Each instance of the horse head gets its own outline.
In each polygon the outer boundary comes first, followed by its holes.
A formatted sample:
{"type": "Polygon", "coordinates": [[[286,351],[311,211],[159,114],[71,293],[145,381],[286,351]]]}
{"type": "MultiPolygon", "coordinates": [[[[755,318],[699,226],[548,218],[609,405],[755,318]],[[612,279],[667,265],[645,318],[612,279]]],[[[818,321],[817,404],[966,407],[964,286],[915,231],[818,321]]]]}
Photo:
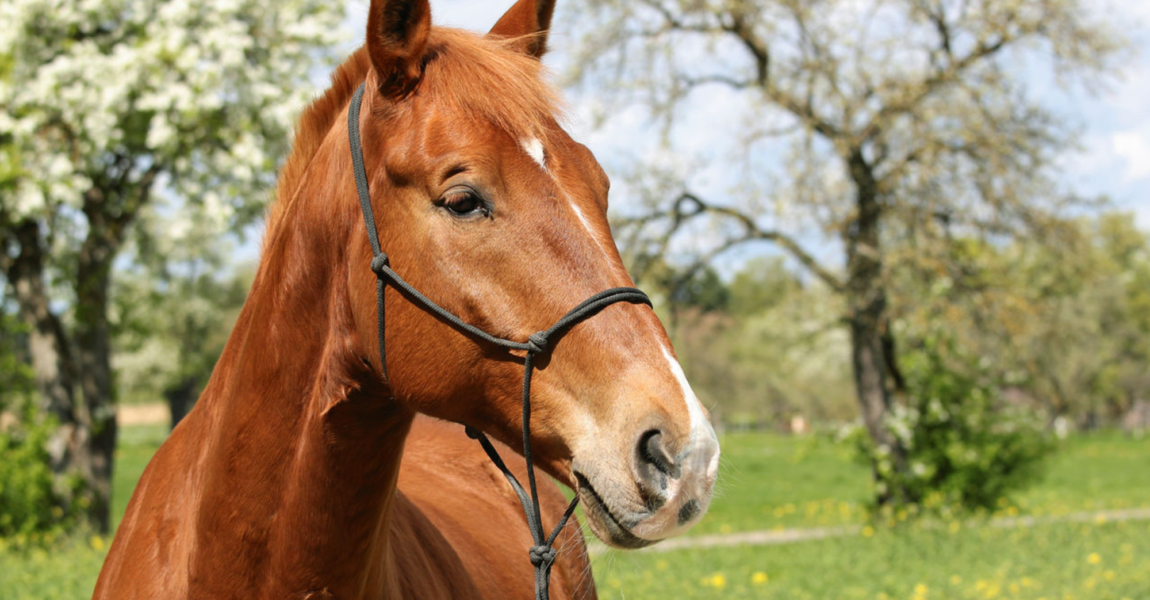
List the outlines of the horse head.
{"type": "MultiPolygon", "coordinates": [[[[607,218],[609,179],[592,154],[563,130],[558,95],[544,80],[541,63],[554,2],[522,0],[513,6],[486,36],[432,26],[428,0],[372,0],[365,49],[369,63],[359,123],[370,201],[380,242],[392,268],[420,292],[467,323],[501,338],[524,340],[555,322],[579,301],[605,289],[633,285],[612,238],[607,218]]],[[[705,513],[716,477],[720,449],[706,412],[686,380],[665,331],[650,306],[618,302],[571,327],[537,359],[531,398],[531,446],[537,466],[578,491],[592,531],[611,546],[640,547],[685,531],[705,513]]],[[[386,378],[390,396],[410,409],[473,427],[520,449],[522,354],[473,339],[390,286],[386,292],[386,378]]],[[[352,233],[349,273],[356,351],[378,371],[376,281],[368,267],[373,257],[362,225],[352,233]]]]}

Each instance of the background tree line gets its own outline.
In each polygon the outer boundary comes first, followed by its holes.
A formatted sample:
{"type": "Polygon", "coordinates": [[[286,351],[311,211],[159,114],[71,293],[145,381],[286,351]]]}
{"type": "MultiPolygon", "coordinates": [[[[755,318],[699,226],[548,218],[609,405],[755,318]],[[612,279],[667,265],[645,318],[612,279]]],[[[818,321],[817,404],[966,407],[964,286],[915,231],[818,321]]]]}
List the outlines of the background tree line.
{"type": "MultiPolygon", "coordinates": [[[[971,238],[952,241],[945,262],[919,257],[912,268],[892,278],[890,314],[900,360],[937,341],[937,331],[948,332],[950,353],[979,357],[976,365],[945,364],[947,370],[990,372],[1004,404],[1020,405],[1042,416],[1046,427],[1062,416],[1079,429],[1121,425],[1124,417],[1150,396],[1150,236],[1136,227],[1128,213],[1113,212],[1065,222],[1064,246],[1052,247],[1018,241],[999,246],[971,238]]],[[[751,260],[726,279],[709,266],[691,271],[655,266],[642,285],[659,290],[660,304],[691,381],[726,426],[787,429],[796,415],[811,423],[840,424],[856,419],[848,336],[841,325],[842,301],[828,288],[775,256],[751,260]]]]}

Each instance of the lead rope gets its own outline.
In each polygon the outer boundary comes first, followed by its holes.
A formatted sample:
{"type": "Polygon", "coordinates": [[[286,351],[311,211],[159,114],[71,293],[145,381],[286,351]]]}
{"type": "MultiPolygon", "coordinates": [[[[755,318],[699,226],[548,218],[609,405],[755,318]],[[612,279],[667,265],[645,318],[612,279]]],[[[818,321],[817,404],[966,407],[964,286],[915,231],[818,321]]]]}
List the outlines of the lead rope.
{"type": "Polygon", "coordinates": [[[366,85],[361,83],[353,96],[348,113],[349,140],[357,191],[373,256],[370,267],[377,277],[377,327],[381,372],[390,388],[390,380],[387,372],[384,336],[384,293],[386,285],[391,284],[410,300],[439,316],[463,332],[481,340],[507,349],[525,351],[522,402],[523,451],[527,466],[530,496],[501,458],[489,439],[482,432],[466,426],[466,435],[479,441],[487,455],[506,478],[521,502],[534,543],[528,553],[535,569],[535,595],[537,600],[549,600],[549,576],[558,551],[552,546],[578,504],[578,496],[572,499],[555,528],[545,538],[532,459],[530,440],[530,391],[536,356],[549,352],[566,330],[610,305],[619,302],[652,305],[649,297],[639,289],[623,287],[608,289],[589,297],[567,313],[548,329],[532,334],[525,343],[494,336],[464,321],[426,297],[391,269],[387,255],[381,250],[370,200],[359,127],[360,110],[366,85]]]}

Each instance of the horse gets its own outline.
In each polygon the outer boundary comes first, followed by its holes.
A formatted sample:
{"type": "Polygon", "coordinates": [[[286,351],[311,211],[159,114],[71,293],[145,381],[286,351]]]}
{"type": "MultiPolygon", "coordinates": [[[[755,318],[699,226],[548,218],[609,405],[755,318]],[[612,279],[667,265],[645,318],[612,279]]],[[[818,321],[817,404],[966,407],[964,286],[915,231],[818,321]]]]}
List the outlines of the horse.
{"type": "MultiPolygon", "coordinates": [[[[701,518],[710,503],[720,451],[707,414],[686,380],[665,330],[648,304],[617,301],[573,325],[550,350],[535,357],[529,440],[520,437],[525,420],[519,401],[526,355],[463,335],[451,321],[414,303],[410,294],[377,279],[372,225],[394,271],[461,321],[505,339],[528,340],[583,298],[632,283],[614,244],[606,216],[609,180],[589,150],[563,131],[559,96],[544,80],[541,64],[554,7],[549,0],[518,0],[485,36],[432,25],[428,0],[371,0],[365,43],[334,71],[331,87],[303,112],[269,211],[260,264],[248,298],[201,398],[155,454],[134,492],[97,582],[94,598],[355,598],[531,598],[526,520],[508,483],[459,424],[492,437],[504,452],[530,450],[533,466],[512,466],[516,478],[538,468],[543,521],[558,523],[567,501],[549,477],[575,491],[591,531],[608,545],[635,549],[683,533],[701,518]],[[360,138],[368,211],[358,206],[348,116],[360,138]],[[358,87],[363,111],[350,111],[358,87]]],[[[580,528],[567,526],[558,537],[553,593],[560,599],[596,596],[580,528]]]]}

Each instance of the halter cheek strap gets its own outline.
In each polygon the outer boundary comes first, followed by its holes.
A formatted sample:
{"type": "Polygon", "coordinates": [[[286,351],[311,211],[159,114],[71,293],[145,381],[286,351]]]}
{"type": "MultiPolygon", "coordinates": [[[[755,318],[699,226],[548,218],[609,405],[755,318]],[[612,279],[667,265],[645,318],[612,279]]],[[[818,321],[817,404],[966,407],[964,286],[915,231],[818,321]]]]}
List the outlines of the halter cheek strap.
{"type": "Polygon", "coordinates": [[[359,128],[360,110],[366,84],[361,84],[352,98],[348,114],[349,140],[357,191],[373,255],[370,268],[377,275],[377,328],[381,373],[390,386],[386,363],[384,331],[385,314],[384,291],[389,284],[398,289],[407,299],[445,320],[463,333],[484,342],[508,349],[525,352],[522,394],[522,418],[523,452],[527,465],[529,495],[501,458],[490,441],[482,432],[470,427],[466,428],[467,435],[479,441],[488,456],[506,478],[521,502],[534,543],[528,552],[535,569],[535,590],[537,600],[548,600],[549,575],[557,553],[552,545],[577,505],[578,494],[570,503],[556,527],[546,537],[542,522],[530,442],[530,390],[536,356],[549,352],[568,329],[612,304],[619,302],[652,305],[649,297],[641,290],[626,287],[612,288],[593,295],[572,309],[548,329],[532,334],[523,342],[496,337],[466,322],[429,299],[408,283],[391,268],[388,257],[381,249],[370,199],[359,128]]]}

